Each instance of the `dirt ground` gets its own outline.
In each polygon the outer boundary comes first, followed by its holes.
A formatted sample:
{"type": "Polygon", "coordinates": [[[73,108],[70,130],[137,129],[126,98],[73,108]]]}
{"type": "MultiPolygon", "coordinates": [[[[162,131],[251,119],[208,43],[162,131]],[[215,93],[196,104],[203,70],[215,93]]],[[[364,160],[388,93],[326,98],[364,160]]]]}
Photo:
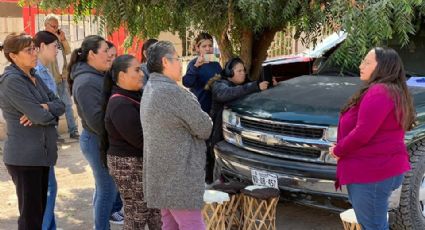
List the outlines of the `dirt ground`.
{"type": "MultiPolygon", "coordinates": [[[[55,169],[58,183],[58,195],[56,201],[56,218],[58,229],[71,230],[75,230],[92,229],[92,210],[91,203],[94,184],[91,169],[81,153],[78,142],[63,144],[59,152],[59,158],[55,169]]],[[[280,202],[278,206],[277,215],[277,230],[338,230],[343,228],[338,215],[321,210],[302,206],[291,203],[284,203],[280,202]]],[[[6,170],[4,165],[1,160],[0,167],[0,230],[10,230],[17,229],[16,223],[18,214],[17,201],[13,184],[6,170]]],[[[112,230],[121,230],[120,226],[112,225],[112,230]]]]}

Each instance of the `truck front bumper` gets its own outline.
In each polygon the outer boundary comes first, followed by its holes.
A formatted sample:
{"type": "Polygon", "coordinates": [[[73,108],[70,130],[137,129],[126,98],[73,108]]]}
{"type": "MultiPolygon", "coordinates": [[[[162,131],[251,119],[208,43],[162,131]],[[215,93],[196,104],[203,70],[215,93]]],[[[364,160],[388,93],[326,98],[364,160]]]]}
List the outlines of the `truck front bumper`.
{"type": "Polygon", "coordinates": [[[336,191],[334,184],[335,182],[335,173],[336,167],[333,165],[326,165],[307,162],[303,162],[286,160],[263,155],[251,152],[237,147],[222,140],[216,145],[214,149],[217,165],[223,175],[227,178],[236,178],[243,181],[251,182],[251,169],[266,171],[273,174],[277,175],[278,179],[278,185],[282,192],[288,193],[290,197],[286,197],[304,204],[328,209],[338,211],[349,205],[347,192],[344,186],[342,191],[336,191]],[[316,202],[313,197],[321,197],[319,200],[326,202],[316,202]],[[339,200],[338,205],[332,204],[331,200],[339,200]]]}

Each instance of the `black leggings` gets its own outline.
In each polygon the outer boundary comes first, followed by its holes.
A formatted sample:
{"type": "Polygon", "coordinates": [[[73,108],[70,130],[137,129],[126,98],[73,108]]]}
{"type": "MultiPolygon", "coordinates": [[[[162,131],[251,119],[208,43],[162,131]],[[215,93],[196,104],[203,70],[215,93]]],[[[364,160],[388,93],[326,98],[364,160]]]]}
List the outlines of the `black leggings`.
{"type": "Polygon", "coordinates": [[[48,183],[49,167],[37,166],[21,166],[7,165],[6,163],[6,168],[11,176],[16,189],[16,193],[18,198],[18,203],[20,215],[18,222],[18,230],[41,230],[42,228],[43,217],[46,205],[48,183]]]}
{"type": "Polygon", "coordinates": [[[214,182],[214,175],[215,157],[213,147],[209,146],[211,145],[210,140],[206,141],[207,150],[206,151],[206,163],[205,172],[206,170],[205,178],[205,182],[208,184],[210,184],[214,182]]]}

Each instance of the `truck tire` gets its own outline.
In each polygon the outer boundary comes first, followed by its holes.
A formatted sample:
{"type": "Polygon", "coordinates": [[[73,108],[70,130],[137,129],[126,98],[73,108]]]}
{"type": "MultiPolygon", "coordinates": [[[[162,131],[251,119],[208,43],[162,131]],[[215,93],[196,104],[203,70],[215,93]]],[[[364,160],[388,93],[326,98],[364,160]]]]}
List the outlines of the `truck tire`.
{"type": "Polygon", "coordinates": [[[393,211],[393,219],[391,222],[391,229],[396,230],[421,230],[425,229],[425,198],[424,194],[425,186],[425,141],[419,141],[409,147],[410,161],[412,169],[406,173],[403,183],[399,207],[393,211]],[[422,188],[422,196],[420,196],[420,191],[422,188]]]}

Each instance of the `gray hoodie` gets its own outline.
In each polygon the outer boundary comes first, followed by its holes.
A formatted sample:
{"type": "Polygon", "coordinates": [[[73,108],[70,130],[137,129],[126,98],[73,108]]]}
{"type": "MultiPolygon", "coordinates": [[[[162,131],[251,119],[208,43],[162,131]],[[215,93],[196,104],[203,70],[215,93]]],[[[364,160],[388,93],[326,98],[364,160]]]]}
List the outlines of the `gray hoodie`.
{"type": "Polygon", "coordinates": [[[64,113],[65,109],[64,103],[52,92],[47,87],[40,78],[36,75],[36,82],[35,86],[20,68],[12,64],[6,68],[4,72],[0,77],[0,104],[7,126],[7,139],[5,143],[3,160],[5,164],[20,166],[51,166],[55,165],[57,158],[57,135],[55,125],[58,125],[58,117],[64,113]],[[20,124],[20,117],[25,114],[33,124],[26,127],[20,124]],[[49,108],[48,112],[39,104],[47,104],[49,108]]]}
{"type": "Polygon", "coordinates": [[[78,113],[82,121],[83,128],[91,132],[101,136],[104,131],[104,112],[102,108],[104,102],[103,95],[104,73],[98,71],[86,63],[84,62],[77,62],[73,67],[71,71],[71,78],[73,81],[72,91],[75,104],[76,104],[78,113]]]}

